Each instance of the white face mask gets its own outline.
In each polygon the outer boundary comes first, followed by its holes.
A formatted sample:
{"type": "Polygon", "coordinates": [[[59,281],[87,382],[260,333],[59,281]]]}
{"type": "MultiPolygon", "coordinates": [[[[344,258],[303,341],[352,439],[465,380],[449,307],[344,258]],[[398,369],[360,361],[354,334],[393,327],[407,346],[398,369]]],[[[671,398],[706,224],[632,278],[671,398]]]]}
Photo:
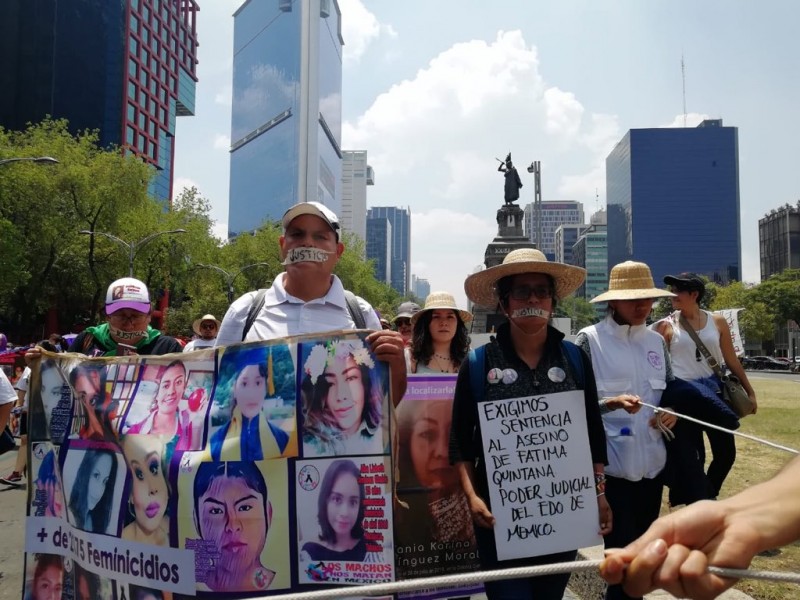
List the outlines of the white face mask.
{"type": "Polygon", "coordinates": [[[335,252],[330,252],[322,249],[309,247],[290,248],[286,257],[281,264],[285,266],[286,265],[301,262],[316,262],[321,263],[326,261],[335,252]]]}
{"type": "Polygon", "coordinates": [[[532,307],[527,307],[514,310],[509,316],[510,319],[520,318],[537,317],[545,319],[549,319],[550,315],[549,311],[540,308],[532,307]]]}
{"type": "Polygon", "coordinates": [[[147,335],[147,330],[133,331],[124,331],[116,328],[110,327],[109,331],[110,335],[115,342],[120,342],[133,345],[144,339],[147,335]]]}

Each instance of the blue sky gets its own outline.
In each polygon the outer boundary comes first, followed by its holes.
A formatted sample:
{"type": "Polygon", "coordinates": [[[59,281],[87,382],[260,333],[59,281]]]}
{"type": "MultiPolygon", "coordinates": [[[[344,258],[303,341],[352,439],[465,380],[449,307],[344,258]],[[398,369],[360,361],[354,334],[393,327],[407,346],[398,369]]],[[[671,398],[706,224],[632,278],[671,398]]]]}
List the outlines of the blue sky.
{"type": "MultiPolygon", "coordinates": [[[[506,1],[464,0],[340,0],[345,46],[343,85],[343,149],[367,150],[377,181],[368,191],[368,206],[408,206],[412,212],[412,273],[429,278],[433,290],[451,290],[464,305],[463,280],[483,259],[483,251],[496,233],[495,212],[502,203],[503,180],[494,160],[510,151],[518,167],[541,160],[543,200],[581,200],[588,215],[605,204],[605,157],[628,129],[683,125],[681,55],[685,62],[687,125],[694,126],[703,118],[722,118],[725,125],[739,127],[739,150],[743,280],[759,280],[757,220],[771,209],[800,199],[800,39],[796,34],[800,5],[792,0],[767,0],[758,4],[747,0],[618,0],[506,1]]],[[[211,202],[219,233],[227,229],[233,13],[242,0],[201,0],[198,19],[199,55],[196,116],[178,119],[175,164],[176,189],[195,184],[211,202]]],[[[523,171],[522,205],[533,201],[533,178],[523,171]]],[[[665,235],[665,252],[675,237],[665,235]]]]}

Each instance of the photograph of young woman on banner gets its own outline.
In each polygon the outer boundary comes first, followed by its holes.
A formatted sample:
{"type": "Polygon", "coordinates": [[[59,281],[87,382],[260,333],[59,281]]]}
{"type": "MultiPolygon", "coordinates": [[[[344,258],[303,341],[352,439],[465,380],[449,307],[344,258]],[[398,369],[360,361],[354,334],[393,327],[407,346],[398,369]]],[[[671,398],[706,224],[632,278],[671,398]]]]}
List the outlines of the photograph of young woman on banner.
{"type": "Polygon", "coordinates": [[[112,598],[112,581],[106,578],[101,579],[98,575],[83,568],[74,562],[74,588],[75,592],[74,596],[76,600],[95,600],[101,598],[112,598]]]}
{"type": "Polygon", "coordinates": [[[162,546],[170,546],[170,520],[168,510],[171,494],[167,473],[167,444],[171,438],[166,436],[128,434],[121,437],[120,443],[130,475],[131,485],[121,538],[126,540],[162,546]]]}
{"type": "Polygon", "coordinates": [[[60,362],[52,359],[44,359],[39,366],[39,377],[32,377],[30,409],[30,440],[35,441],[42,441],[47,440],[58,444],[62,443],[66,435],[69,424],[72,405],[72,397],[66,376],[59,367],[60,362]]]}
{"type": "MultiPolygon", "coordinates": [[[[452,399],[420,399],[407,397],[397,407],[399,439],[398,460],[399,480],[397,488],[398,499],[409,508],[398,508],[396,515],[396,540],[398,573],[401,578],[407,578],[478,570],[479,564],[472,515],[460,482],[457,469],[449,463],[449,440],[452,417],[452,399]]],[[[409,377],[409,389],[413,389],[414,379],[409,377]]]]}
{"type": "Polygon", "coordinates": [[[267,346],[234,346],[225,348],[219,362],[217,385],[214,394],[211,416],[212,431],[207,449],[212,460],[240,460],[245,461],[297,456],[295,364],[289,347],[285,343],[267,346]]]}
{"type": "Polygon", "coordinates": [[[117,598],[119,599],[126,598],[130,600],[172,600],[173,597],[171,592],[138,586],[132,584],[128,586],[128,592],[126,596],[121,589],[122,586],[118,586],[117,598]]]}
{"type": "Polygon", "coordinates": [[[290,587],[289,517],[286,460],[210,462],[200,462],[203,453],[183,453],[177,487],[179,491],[178,532],[181,547],[195,551],[195,576],[198,590],[221,592],[236,592],[284,589],[290,587]]]}
{"type": "Polygon", "coordinates": [[[68,381],[74,397],[73,414],[72,437],[77,437],[84,440],[110,440],[115,439],[116,435],[111,423],[116,418],[117,406],[112,400],[107,382],[106,368],[100,363],[86,362],[76,365],[70,372],[68,381]]]}
{"type": "Polygon", "coordinates": [[[34,516],[57,517],[64,517],[65,502],[61,476],[56,451],[51,444],[43,442],[41,443],[33,443],[31,447],[31,472],[35,473],[34,488],[32,497],[30,514],[34,516]]]}
{"type": "Polygon", "coordinates": [[[65,561],[61,556],[49,554],[38,554],[33,556],[33,560],[26,561],[25,600],[61,600],[64,589],[65,569],[65,561]]]}
{"type": "Polygon", "coordinates": [[[301,388],[303,425],[303,457],[385,454],[389,446],[388,416],[388,374],[385,364],[376,360],[360,337],[353,336],[346,338],[300,344],[300,351],[303,368],[301,388]]]}
{"type": "Polygon", "coordinates": [[[119,535],[119,511],[122,501],[126,471],[123,457],[110,446],[100,445],[89,447],[81,447],[73,442],[67,450],[64,466],[64,477],[65,493],[68,498],[69,520],[75,527],[84,531],[115,536],[119,535]]]}
{"type": "Polygon", "coordinates": [[[388,457],[377,456],[343,459],[300,461],[296,463],[296,502],[299,556],[299,583],[373,583],[393,580],[394,567],[391,505],[392,497],[389,481],[390,461],[388,457]],[[316,514],[316,519],[307,518],[316,514]]]}
{"type": "Polygon", "coordinates": [[[123,427],[123,432],[127,434],[151,434],[168,436],[170,453],[174,450],[198,450],[203,448],[206,420],[213,383],[213,360],[174,360],[168,363],[153,364],[149,359],[141,372],[141,377],[123,427]]]}

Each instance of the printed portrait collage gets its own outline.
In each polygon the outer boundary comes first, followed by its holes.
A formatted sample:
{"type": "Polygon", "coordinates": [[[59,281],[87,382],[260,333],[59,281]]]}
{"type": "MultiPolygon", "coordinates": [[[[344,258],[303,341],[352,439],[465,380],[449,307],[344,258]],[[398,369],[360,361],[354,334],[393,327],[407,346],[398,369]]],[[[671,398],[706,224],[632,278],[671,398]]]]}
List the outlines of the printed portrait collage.
{"type": "MultiPolygon", "coordinates": [[[[181,355],[92,359],[72,354],[44,356],[33,364],[30,417],[31,480],[26,531],[26,572],[24,597],[35,598],[39,586],[61,587],[63,598],[109,598],[117,600],[159,600],[197,597],[249,597],[314,590],[333,585],[358,585],[475,569],[478,563],[469,510],[446,454],[454,377],[444,377],[430,390],[391,408],[388,368],[374,357],[360,332],[335,333],[200,350],[181,355]]],[[[424,387],[410,378],[409,390],[424,387]]]]}

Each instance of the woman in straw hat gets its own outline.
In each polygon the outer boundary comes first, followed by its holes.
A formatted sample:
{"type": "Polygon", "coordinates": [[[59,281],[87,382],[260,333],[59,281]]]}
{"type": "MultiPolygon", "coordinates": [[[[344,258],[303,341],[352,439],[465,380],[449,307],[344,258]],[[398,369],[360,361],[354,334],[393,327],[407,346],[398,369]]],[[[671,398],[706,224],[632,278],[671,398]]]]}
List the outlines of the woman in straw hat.
{"type": "MultiPolygon", "coordinates": [[[[499,306],[509,321],[500,326],[495,339],[483,347],[484,365],[474,364],[482,370],[473,387],[472,361],[465,361],[460,370],[455,392],[450,443],[450,461],[458,467],[462,484],[474,519],[481,563],[483,568],[514,567],[574,560],[577,550],[528,558],[499,561],[494,530],[495,519],[488,507],[489,490],[487,471],[482,452],[483,442],[476,403],[583,390],[585,421],[591,455],[584,458],[592,463],[596,479],[603,476],[606,459],[606,445],[591,362],[583,352],[563,340],[563,334],[548,324],[558,300],[572,293],[584,281],[585,269],[548,261],[540,251],[533,249],[519,249],[508,254],[502,264],[471,275],[465,281],[465,292],[474,303],[487,307],[499,306]]],[[[554,600],[562,599],[569,574],[489,582],[485,584],[487,598],[554,600]]],[[[600,519],[599,534],[611,531],[611,511],[603,494],[597,494],[600,519]]]]}
{"type": "Polygon", "coordinates": [[[453,295],[447,292],[433,292],[426,299],[424,307],[412,315],[411,324],[413,331],[411,347],[407,350],[408,370],[412,373],[457,373],[459,368],[469,349],[469,336],[465,323],[472,321],[472,314],[457,307],[453,295]]]}
{"type": "MultiPolygon", "coordinates": [[[[606,435],[608,458],[605,492],[615,518],[613,530],[604,537],[605,547],[622,548],[644,533],[660,512],[663,484],[661,474],[666,464],[667,453],[661,430],[675,426],[676,417],[662,413],[654,414],[654,410],[641,403],[658,406],[667,381],[672,379],[669,356],[663,338],[647,328],[646,322],[656,298],[674,296],[669,292],[656,288],[649,267],[644,263],[627,261],[613,267],[610,274],[608,291],[593,298],[592,303],[607,302],[607,316],[603,321],[579,331],[575,343],[591,357],[606,435]]],[[[606,600],[625,600],[630,598],[619,585],[611,585],[606,592],[606,600]]]]}

